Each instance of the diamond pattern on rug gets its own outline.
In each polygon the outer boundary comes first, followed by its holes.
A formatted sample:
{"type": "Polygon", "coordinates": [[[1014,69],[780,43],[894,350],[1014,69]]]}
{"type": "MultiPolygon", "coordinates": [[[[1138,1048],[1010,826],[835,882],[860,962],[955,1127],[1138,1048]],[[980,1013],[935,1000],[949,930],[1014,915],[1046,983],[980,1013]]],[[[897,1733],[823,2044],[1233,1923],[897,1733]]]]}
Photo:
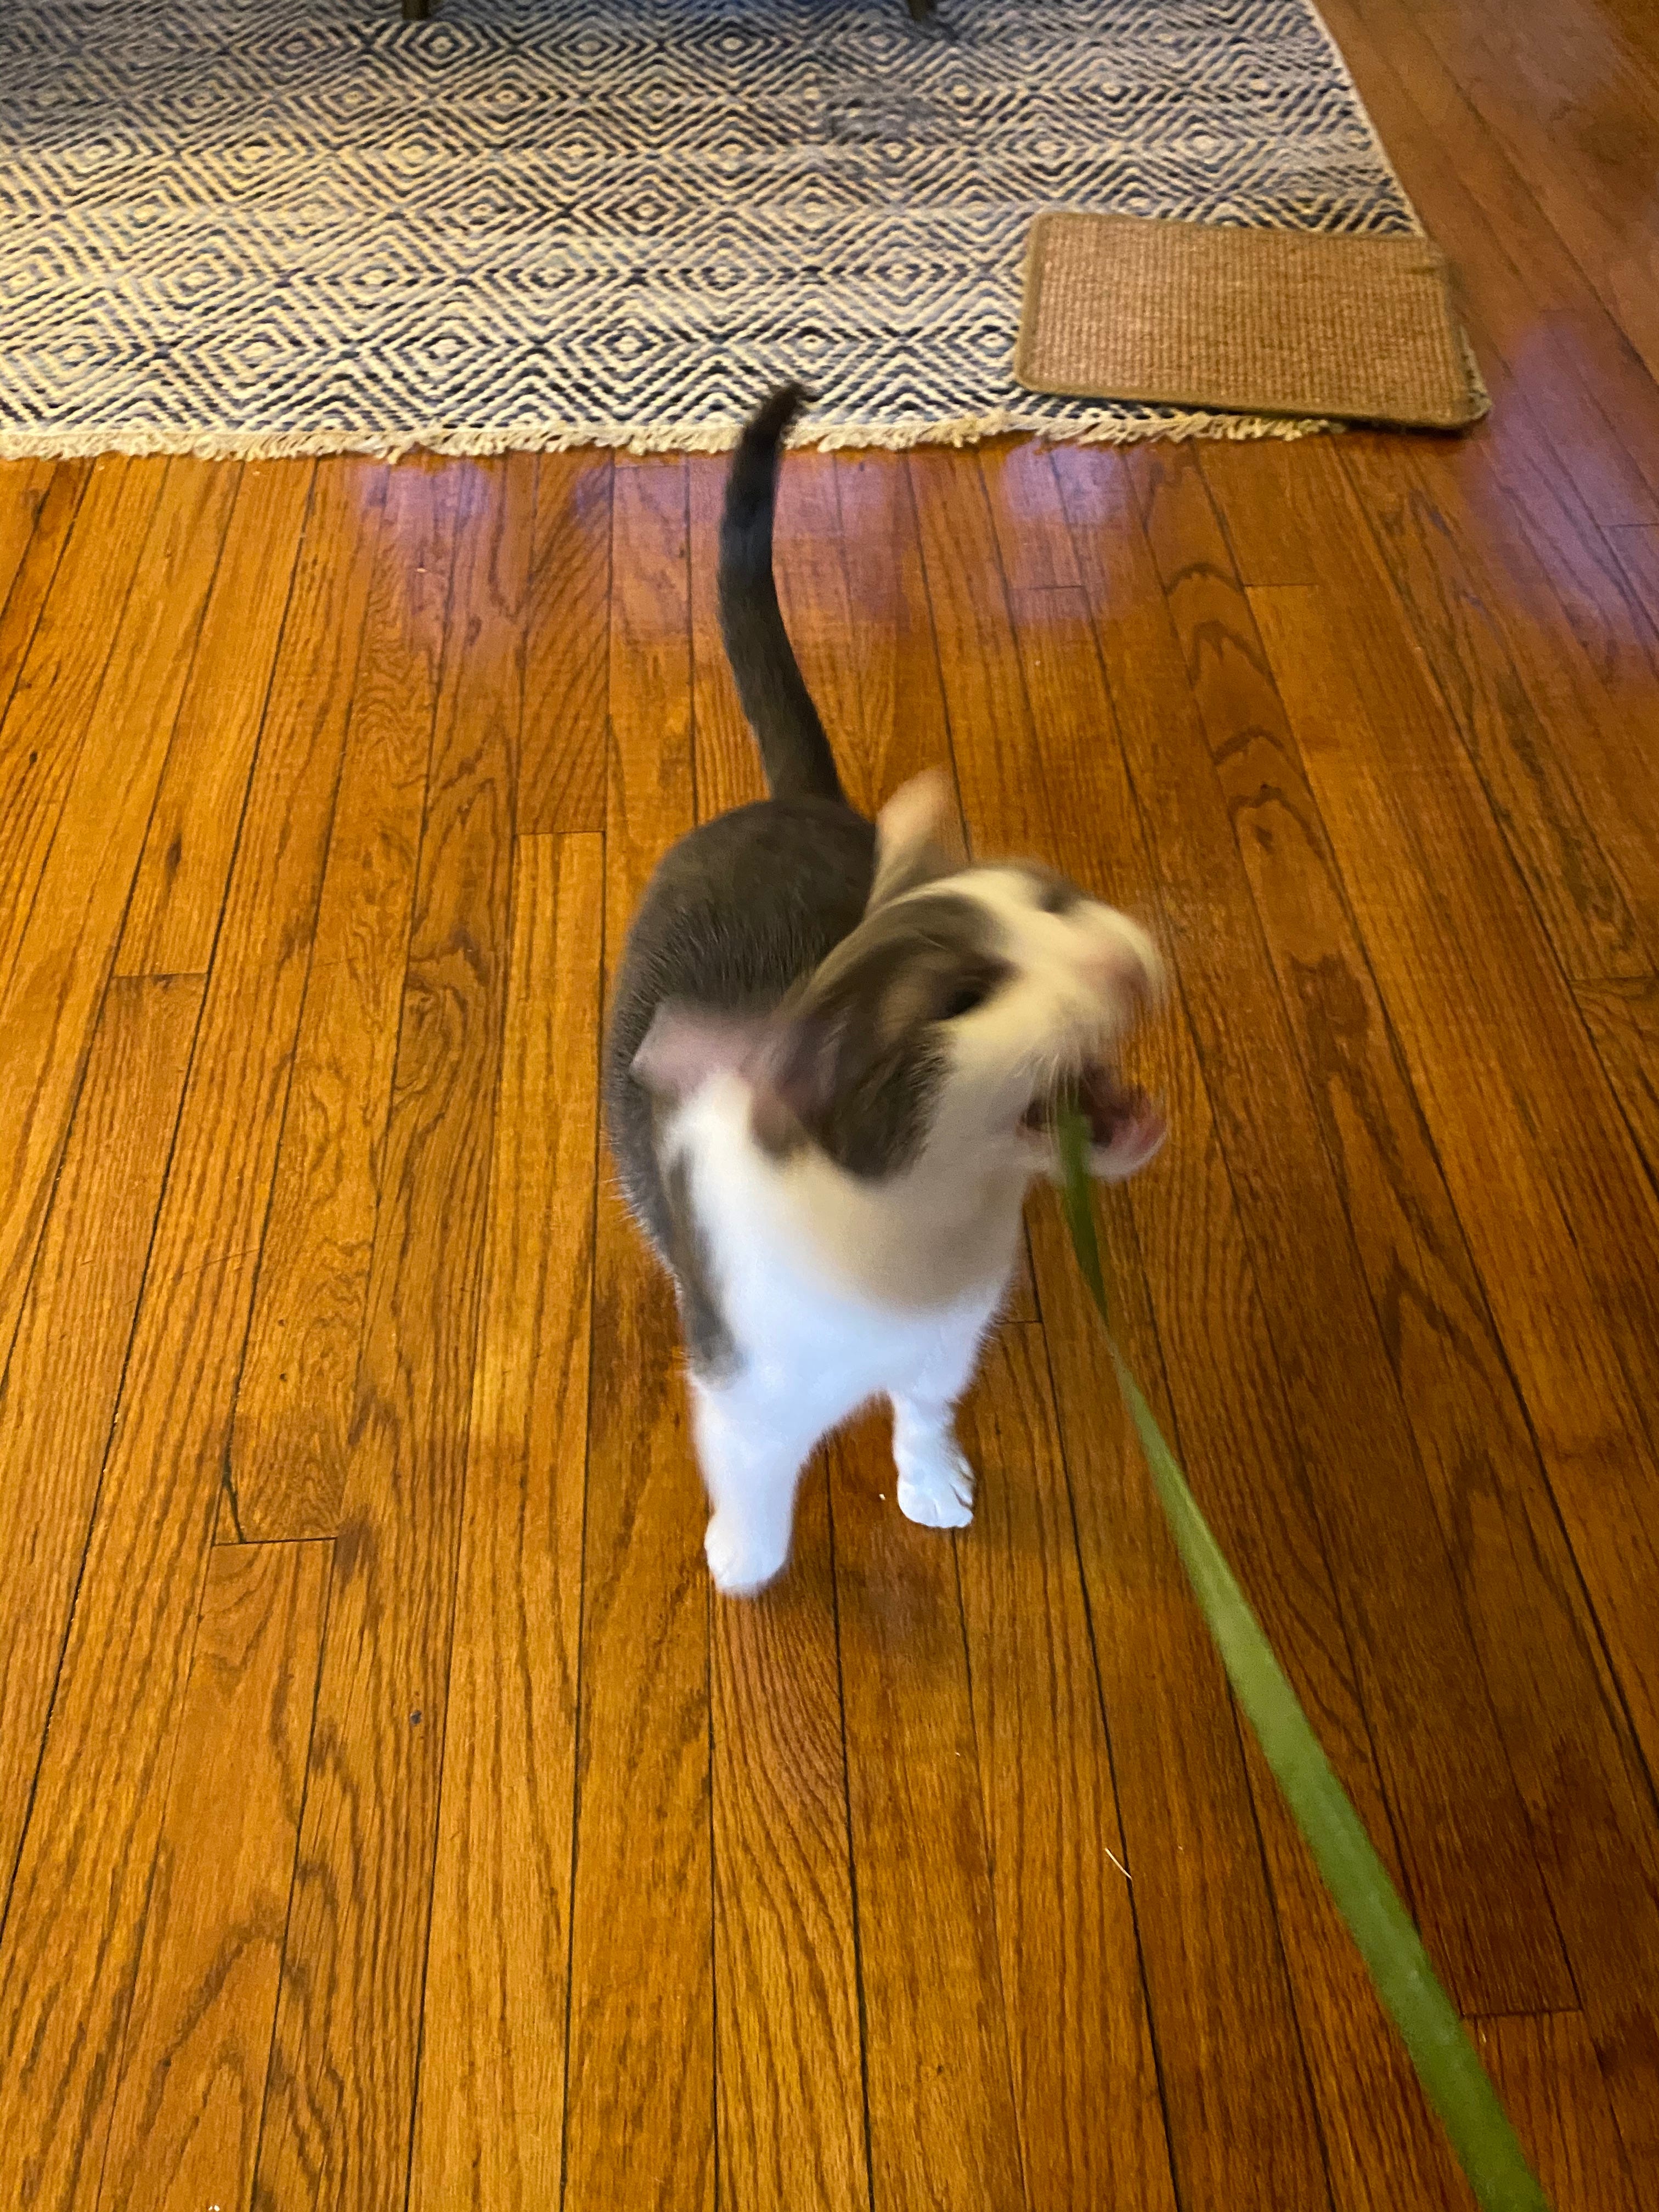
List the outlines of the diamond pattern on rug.
{"type": "Polygon", "coordinates": [[[1411,232],[1418,226],[1327,33],[1307,0],[944,0],[932,25],[915,25],[899,0],[446,0],[437,20],[404,25],[374,0],[10,0],[0,16],[0,452],[465,450],[599,442],[647,447],[725,445],[760,391],[790,374],[818,391],[809,434],[825,442],[896,444],[1007,430],[1111,438],[1224,426],[1154,408],[1042,398],[1012,380],[1024,240],[1032,215],[1049,206],[1345,232],[1411,232]]]}

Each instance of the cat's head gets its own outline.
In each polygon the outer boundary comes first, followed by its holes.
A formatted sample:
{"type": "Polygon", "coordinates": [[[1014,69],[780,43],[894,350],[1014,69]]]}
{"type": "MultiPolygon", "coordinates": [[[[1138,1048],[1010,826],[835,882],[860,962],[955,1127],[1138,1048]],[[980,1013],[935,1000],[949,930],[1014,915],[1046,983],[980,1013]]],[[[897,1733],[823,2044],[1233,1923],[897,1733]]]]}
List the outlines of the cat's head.
{"type": "Polygon", "coordinates": [[[670,1097],[684,1097],[715,1072],[732,1070],[750,1085],[755,1139],[780,1158],[811,1145],[861,1181],[891,1179],[926,1161],[947,1171],[1041,1170],[1050,1161],[1055,1103],[1069,1089],[1091,1116],[1095,1174],[1121,1179],[1146,1163],[1162,1142],[1163,1121],[1140,1091],[1120,1079],[1116,1053],[1125,1033],[1160,989],[1160,965],[1151,939],[1136,923],[1034,863],[966,864],[956,846],[948,786],[930,775],[905,787],[879,816],[875,877],[863,919],[781,1009],[750,1019],[671,1005],[660,1010],[634,1065],[641,1081],[670,1097]]]}

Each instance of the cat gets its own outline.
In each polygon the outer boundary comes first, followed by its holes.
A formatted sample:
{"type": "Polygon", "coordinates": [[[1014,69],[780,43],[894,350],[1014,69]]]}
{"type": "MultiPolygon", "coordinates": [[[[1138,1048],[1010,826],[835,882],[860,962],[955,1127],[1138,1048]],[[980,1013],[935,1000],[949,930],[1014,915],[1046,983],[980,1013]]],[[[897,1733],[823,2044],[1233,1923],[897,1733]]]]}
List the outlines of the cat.
{"type": "Polygon", "coordinates": [[[807,396],[793,384],[774,392],[744,428],[729,471],[719,544],[719,599],[726,649],[772,795],[702,824],[669,850],[645,890],[619,965],[603,1075],[609,1140],[627,1205],[674,1280],[686,1350],[696,1444],[711,1507],[704,1547],[714,1583],[730,1595],[758,1591],[787,1564],[798,1477],[818,1442],[870,1400],[890,1400],[898,1505],[914,1522],[948,1528],[969,1521],[975,1485],[952,1420],[1015,1267],[1027,1187],[1053,1164],[1053,1108],[1071,1086],[1091,1116],[1093,1174],[1119,1179],[1142,1167],[1163,1141],[1162,1117],[1115,1073],[1114,1048],[1159,989],[1159,959],[1145,930],[1035,862],[968,863],[957,843],[949,783],[931,773],[902,787],[872,823],[851,807],[781,620],[772,567],[773,516],[782,441],[807,396]]]}

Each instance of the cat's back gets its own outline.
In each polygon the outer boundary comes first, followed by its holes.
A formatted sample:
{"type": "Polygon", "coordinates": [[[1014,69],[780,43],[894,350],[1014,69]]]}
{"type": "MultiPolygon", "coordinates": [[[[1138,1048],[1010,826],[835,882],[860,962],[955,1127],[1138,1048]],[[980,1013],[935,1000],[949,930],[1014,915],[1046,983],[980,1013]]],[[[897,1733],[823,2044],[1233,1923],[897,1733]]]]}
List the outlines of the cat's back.
{"type": "Polygon", "coordinates": [[[617,976],[606,1041],[604,1087],[610,1143],[630,1208],[660,1244],[665,1235],[665,1217],[653,1146],[651,1100],[629,1072],[659,1006],[674,999],[721,1011],[769,1006],[817,967],[860,919],[868,898],[875,858],[875,826],[839,801],[805,797],[761,801],[714,818],[676,842],[655,870],[635,915],[617,976]]]}

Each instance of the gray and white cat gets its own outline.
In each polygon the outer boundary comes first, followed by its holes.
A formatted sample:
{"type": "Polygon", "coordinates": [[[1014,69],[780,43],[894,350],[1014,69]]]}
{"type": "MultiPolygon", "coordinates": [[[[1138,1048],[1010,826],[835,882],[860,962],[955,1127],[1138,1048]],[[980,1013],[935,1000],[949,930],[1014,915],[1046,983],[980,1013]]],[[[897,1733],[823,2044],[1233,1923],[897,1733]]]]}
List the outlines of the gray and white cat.
{"type": "Polygon", "coordinates": [[[1062,1085],[1076,1085],[1094,1122],[1093,1172],[1115,1180],[1143,1166],[1162,1142],[1162,1120],[1114,1071],[1116,1044],[1158,986],[1158,956],[1137,925],[1034,863],[967,864],[953,851],[949,787],[936,775],[902,787],[872,825],[850,807],[784,629],[772,574],[772,524],[781,443],[805,395],[792,386],[769,398],[746,428],[729,474],[719,556],[722,631],[744,708],[758,739],[771,797],[703,824],[670,850],[646,890],[619,969],[604,1076],[610,1140],[629,1206],[674,1278],[686,1343],[697,1448],[712,1509],[705,1549],[715,1584],[730,1594],[757,1590],[786,1564],[799,1474],[817,1442],[872,1398],[891,1400],[899,1505],[914,1522],[952,1528],[970,1519],[974,1479],[954,1435],[953,1415],[1015,1267],[1025,1191],[1052,1162],[1052,1109],[1062,1085]]]}

